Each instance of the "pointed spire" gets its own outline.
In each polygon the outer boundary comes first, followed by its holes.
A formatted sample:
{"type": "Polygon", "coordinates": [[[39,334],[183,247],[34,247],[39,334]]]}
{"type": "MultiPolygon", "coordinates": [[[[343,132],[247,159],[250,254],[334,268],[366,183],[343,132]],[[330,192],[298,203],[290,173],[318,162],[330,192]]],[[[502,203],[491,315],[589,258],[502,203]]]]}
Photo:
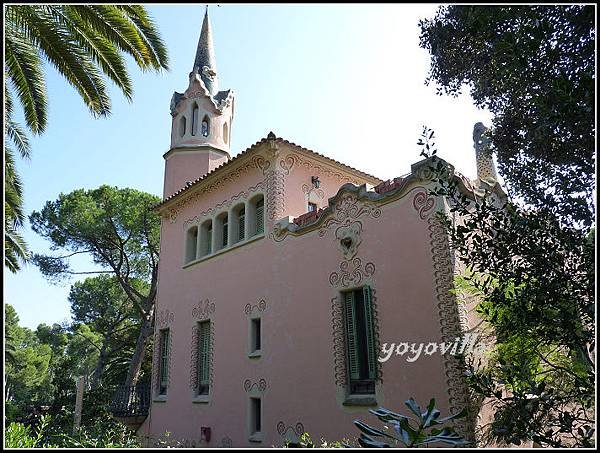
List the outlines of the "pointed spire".
{"type": "Polygon", "coordinates": [[[215,96],[218,92],[218,85],[216,61],[212,38],[212,31],[208,14],[208,4],[203,21],[192,73],[199,74],[211,96],[215,96]]]}

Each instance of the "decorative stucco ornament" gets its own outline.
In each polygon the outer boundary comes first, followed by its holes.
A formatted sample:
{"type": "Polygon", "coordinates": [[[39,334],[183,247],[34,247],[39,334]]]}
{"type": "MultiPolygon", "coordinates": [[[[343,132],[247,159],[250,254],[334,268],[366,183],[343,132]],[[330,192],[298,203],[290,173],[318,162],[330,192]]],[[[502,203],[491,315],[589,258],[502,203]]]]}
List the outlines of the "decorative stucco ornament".
{"type": "Polygon", "coordinates": [[[208,66],[203,66],[202,69],[202,75],[203,75],[211,81],[214,81],[216,77],[217,74],[215,70],[208,66]]]}
{"type": "Polygon", "coordinates": [[[480,121],[474,125],[473,136],[474,146],[476,153],[477,176],[479,180],[492,186],[497,182],[497,176],[495,166],[493,162],[491,146],[489,138],[487,134],[488,130],[480,121]]]}
{"type": "Polygon", "coordinates": [[[350,260],[357,254],[358,247],[362,241],[361,237],[362,225],[360,222],[356,221],[348,225],[342,226],[337,229],[335,235],[338,247],[338,248],[342,253],[345,259],[350,260]]]}
{"type": "Polygon", "coordinates": [[[174,92],[172,97],[171,99],[170,108],[170,112],[173,117],[176,113],[177,106],[179,105],[180,101],[184,98],[184,94],[176,92],[174,92]]]}

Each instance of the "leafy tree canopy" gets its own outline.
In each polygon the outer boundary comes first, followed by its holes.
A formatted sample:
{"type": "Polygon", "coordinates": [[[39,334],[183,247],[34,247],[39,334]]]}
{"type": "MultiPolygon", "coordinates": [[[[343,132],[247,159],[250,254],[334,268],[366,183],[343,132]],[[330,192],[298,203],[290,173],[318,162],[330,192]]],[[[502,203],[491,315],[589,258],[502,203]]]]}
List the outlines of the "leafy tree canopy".
{"type": "Polygon", "coordinates": [[[469,87],[475,104],[489,109],[494,115],[490,138],[498,160],[499,170],[511,192],[531,206],[549,209],[564,222],[574,221],[589,227],[594,219],[593,203],[595,148],[595,9],[593,5],[485,6],[452,6],[440,7],[434,18],[420,21],[421,32],[420,43],[431,54],[431,67],[427,82],[436,82],[438,92],[456,96],[465,85],[469,87]]]}

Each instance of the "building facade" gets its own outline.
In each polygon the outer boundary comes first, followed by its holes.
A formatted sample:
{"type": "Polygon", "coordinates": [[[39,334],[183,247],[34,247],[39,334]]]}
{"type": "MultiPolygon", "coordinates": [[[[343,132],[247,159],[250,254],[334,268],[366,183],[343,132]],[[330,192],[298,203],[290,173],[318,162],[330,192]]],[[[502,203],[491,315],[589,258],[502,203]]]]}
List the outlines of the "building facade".
{"type": "MultiPolygon", "coordinates": [[[[155,334],[150,411],[137,431],[150,445],[169,431],[169,439],[191,447],[277,447],[307,431],[315,439],[339,440],[358,437],[353,420],[374,421],[368,410],[381,406],[403,413],[404,401],[411,397],[424,405],[433,397],[443,414],[455,413],[469,404],[460,369],[452,356],[428,349],[415,359],[416,350],[381,361],[383,346],[395,343],[450,343],[460,338],[469,321],[451,291],[455,267],[444,231],[434,214],[448,209],[446,200],[429,194],[434,183],[428,159],[413,164],[410,174],[386,182],[271,134],[231,159],[230,146],[235,100],[232,90],[219,91],[216,63],[207,11],[187,91],[173,94],[171,148],[165,155],[164,199],[156,209],[162,217],[158,292],[155,313],[155,334]]],[[[486,153],[479,124],[474,131],[479,177],[475,182],[455,174],[462,191],[472,194],[483,184],[494,184],[495,172],[491,156],[486,153]]],[[[472,423],[463,420],[458,427],[464,436],[472,437],[472,423]]]]}

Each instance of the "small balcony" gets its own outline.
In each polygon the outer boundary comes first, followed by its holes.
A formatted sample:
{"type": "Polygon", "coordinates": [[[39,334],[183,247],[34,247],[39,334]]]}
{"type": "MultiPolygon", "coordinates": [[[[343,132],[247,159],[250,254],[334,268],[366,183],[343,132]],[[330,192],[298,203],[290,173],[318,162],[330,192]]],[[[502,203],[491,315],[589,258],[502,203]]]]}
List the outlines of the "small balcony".
{"type": "Polygon", "coordinates": [[[148,415],[150,404],[150,385],[147,383],[141,383],[133,386],[129,386],[121,385],[117,390],[109,407],[110,411],[114,418],[133,429],[138,429],[148,415]]]}

